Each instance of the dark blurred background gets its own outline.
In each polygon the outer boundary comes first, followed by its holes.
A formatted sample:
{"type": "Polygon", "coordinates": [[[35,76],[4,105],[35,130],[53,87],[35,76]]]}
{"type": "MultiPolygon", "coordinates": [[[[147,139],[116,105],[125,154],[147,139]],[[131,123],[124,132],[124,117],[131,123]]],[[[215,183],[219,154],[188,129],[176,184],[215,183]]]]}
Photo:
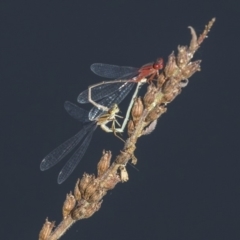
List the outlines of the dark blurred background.
{"type": "MultiPolygon", "coordinates": [[[[94,173],[103,149],[112,150],[115,157],[123,145],[117,138],[98,129],[81,163],[68,180],[60,186],[56,182],[57,176],[64,162],[45,172],[40,172],[39,165],[41,161],[49,152],[80,130],[82,126],[65,112],[63,105],[65,100],[76,102],[77,95],[90,85],[103,80],[88,69],[91,63],[98,62],[137,67],[161,57],[167,60],[168,55],[180,45],[189,45],[190,38],[189,25],[193,26],[199,35],[209,20],[215,16],[217,20],[209,36],[195,55],[195,59],[202,59],[202,71],[195,74],[180,96],[168,106],[168,111],[158,122],[157,128],[151,135],[143,137],[139,140],[136,151],[138,171],[128,165],[130,181],[119,185],[105,197],[101,209],[92,218],[76,223],[61,239],[72,239],[157,240],[235,240],[240,239],[240,221],[239,202],[240,198],[239,127],[239,32],[240,10],[238,1],[176,1],[142,0],[56,1],[13,1],[9,0],[0,2],[1,20],[1,69],[0,73],[1,87],[1,167],[0,171],[1,197],[1,229],[0,238],[5,240],[20,239],[38,239],[38,234],[46,217],[59,223],[61,219],[61,209],[66,193],[73,189],[76,179],[82,176],[83,172],[94,173]]],[[[124,111],[130,98],[119,107],[124,111]]]]}

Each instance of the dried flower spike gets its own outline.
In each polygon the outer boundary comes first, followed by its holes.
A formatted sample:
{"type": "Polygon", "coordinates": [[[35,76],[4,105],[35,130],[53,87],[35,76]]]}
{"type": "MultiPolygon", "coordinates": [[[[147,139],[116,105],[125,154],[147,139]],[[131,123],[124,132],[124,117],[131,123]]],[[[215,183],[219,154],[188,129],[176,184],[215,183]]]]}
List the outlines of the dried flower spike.
{"type": "MultiPolygon", "coordinates": [[[[108,164],[98,167],[98,176],[97,178],[93,175],[84,174],[82,179],[77,182],[74,191],[74,195],[76,203],[71,212],[64,215],[66,216],[53,232],[54,223],[46,221],[40,233],[39,238],[41,240],[55,240],[60,238],[72,224],[81,219],[91,217],[94,213],[100,209],[102,202],[102,198],[110,188],[112,190],[119,181],[126,182],[129,178],[126,168],[126,164],[132,159],[132,163],[136,163],[137,159],[134,155],[138,138],[143,134],[147,134],[153,131],[156,121],[166,110],[167,103],[171,102],[181,91],[182,87],[186,86],[188,82],[188,78],[194,73],[200,69],[200,61],[191,62],[195,52],[206,37],[215,20],[214,18],[205,26],[205,30],[198,38],[194,29],[190,27],[192,38],[189,47],[179,47],[179,52],[177,56],[172,53],[169,58],[165,68],[159,75],[155,73],[160,70],[155,69],[153,73],[155,75],[148,75],[148,81],[152,76],[152,81],[158,75],[157,82],[157,90],[154,94],[153,101],[150,96],[146,96],[144,104],[147,106],[143,111],[138,121],[137,113],[134,112],[135,122],[131,121],[128,125],[128,132],[130,133],[130,137],[126,140],[124,147],[109,168],[108,164]]],[[[65,209],[71,209],[71,203],[66,201],[65,209]]],[[[148,70],[146,74],[150,74],[148,70]]]]}

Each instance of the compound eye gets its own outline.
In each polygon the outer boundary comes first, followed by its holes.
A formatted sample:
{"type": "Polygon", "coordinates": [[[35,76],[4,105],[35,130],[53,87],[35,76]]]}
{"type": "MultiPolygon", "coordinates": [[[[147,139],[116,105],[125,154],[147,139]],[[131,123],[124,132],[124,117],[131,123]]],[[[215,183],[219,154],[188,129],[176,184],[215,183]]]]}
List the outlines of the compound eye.
{"type": "Polygon", "coordinates": [[[163,69],[164,65],[163,60],[164,59],[161,58],[157,59],[157,61],[153,64],[153,68],[157,70],[163,69]]]}

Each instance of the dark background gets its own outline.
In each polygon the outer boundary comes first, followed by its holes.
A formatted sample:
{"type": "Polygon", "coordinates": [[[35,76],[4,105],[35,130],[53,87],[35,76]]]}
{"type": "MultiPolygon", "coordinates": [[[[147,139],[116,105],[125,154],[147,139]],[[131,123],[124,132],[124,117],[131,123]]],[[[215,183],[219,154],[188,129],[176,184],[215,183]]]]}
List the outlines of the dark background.
{"type": "MultiPolygon", "coordinates": [[[[128,166],[130,181],[124,184],[120,184],[106,196],[99,212],[89,219],[80,221],[73,226],[62,239],[88,239],[191,240],[240,240],[240,220],[239,203],[240,199],[239,126],[239,47],[240,9],[238,1],[175,1],[145,0],[65,1],[13,1],[9,0],[0,2],[1,16],[1,69],[0,73],[1,85],[1,155],[0,184],[1,192],[0,223],[0,239],[38,239],[38,234],[46,217],[59,223],[61,219],[61,209],[66,193],[72,190],[77,177],[82,176],[83,172],[94,173],[103,149],[111,149],[115,157],[123,145],[117,138],[98,129],[82,162],[67,181],[61,185],[56,183],[57,176],[64,162],[45,172],[40,172],[39,165],[42,159],[52,150],[81,129],[81,125],[67,114],[63,108],[64,100],[76,101],[77,95],[90,85],[103,80],[92,73],[89,68],[91,63],[98,62],[137,67],[161,57],[165,59],[179,44],[188,45],[190,38],[189,25],[193,26],[199,35],[210,18],[216,17],[217,21],[205,42],[195,55],[195,59],[202,59],[202,71],[192,77],[188,86],[176,100],[168,106],[168,112],[159,121],[156,130],[150,135],[140,139],[137,146],[138,171],[128,166]]],[[[127,99],[120,107],[124,111],[128,103],[127,99]]]]}

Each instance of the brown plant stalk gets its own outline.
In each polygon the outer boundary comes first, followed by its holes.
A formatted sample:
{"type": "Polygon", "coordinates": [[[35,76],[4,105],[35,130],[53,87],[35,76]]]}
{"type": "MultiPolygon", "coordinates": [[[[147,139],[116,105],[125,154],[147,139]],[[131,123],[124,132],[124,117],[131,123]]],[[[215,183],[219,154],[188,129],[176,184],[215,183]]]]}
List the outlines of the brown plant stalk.
{"type": "Polygon", "coordinates": [[[189,46],[178,46],[178,54],[170,53],[165,67],[158,77],[156,82],[149,84],[146,94],[143,98],[140,97],[136,99],[131,112],[132,117],[128,124],[128,133],[129,137],[126,141],[124,146],[120,153],[111,164],[112,151],[104,151],[97,167],[97,176],[84,173],[82,178],[77,181],[73,193],[68,194],[62,208],[63,221],[56,227],[54,222],[49,222],[47,218],[39,234],[39,240],[55,240],[60,238],[72,224],[79,220],[91,217],[95,212],[99,210],[103,201],[103,196],[107,194],[108,190],[112,190],[118,183],[128,181],[128,174],[126,169],[126,165],[130,159],[133,164],[137,164],[137,159],[134,154],[136,147],[137,139],[143,135],[151,133],[155,128],[157,120],[167,109],[167,105],[174,100],[176,96],[180,94],[183,87],[187,85],[189,79],[195,72],[200,71],[200,66],[201,60],[191,61],[195,53],[203,42],[215,21],[215,17],[206,25],[202,34],[198,38],[194,29],[189,26],[192,38],[189,46]]]}

